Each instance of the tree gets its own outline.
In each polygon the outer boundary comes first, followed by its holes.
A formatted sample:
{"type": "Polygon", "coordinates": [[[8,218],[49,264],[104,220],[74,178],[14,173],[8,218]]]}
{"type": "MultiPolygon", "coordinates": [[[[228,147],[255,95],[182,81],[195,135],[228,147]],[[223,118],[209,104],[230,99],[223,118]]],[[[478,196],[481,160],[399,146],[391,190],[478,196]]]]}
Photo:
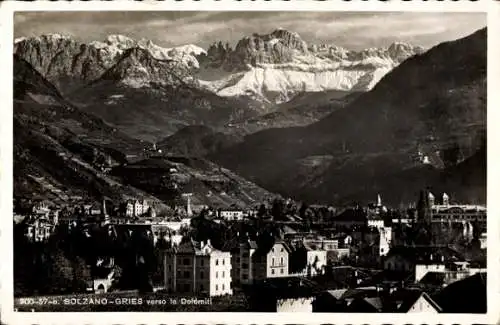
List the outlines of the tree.
{"type": "Polygon", "coordinates": [[[88,286],[88,282],[92,280],[90,266],[86,263],[84,259],[76,255],[73,265],[74,282],[73,285],[73,292],[85,292],[88,286]]]}
{"type": "Polygon", "coordinates": [[[258,210],[257,215],[259,217],[263,217],[265,214],[266,216],[267,210],[264,204],[261,204],[258,210]]]}
{"type": "Polygon", "coordinates": [[[277,198],[273,200],[271,209],[271,213],[274,218],[280,220],[278,219],[282,219],[284,216],[284,205],[283,201],[277,198]]]}
{"type": "Polygon", "coordinates": [[[74,270],[71,261],[66,257],[61,249],[57,248],[54,251],[48,252],[47,260],[43,264],[41,270],[43,271],[39,274],[40,284],[40,291],[44,293],[62,293],[71,292],[74,284],[74,270]]]}

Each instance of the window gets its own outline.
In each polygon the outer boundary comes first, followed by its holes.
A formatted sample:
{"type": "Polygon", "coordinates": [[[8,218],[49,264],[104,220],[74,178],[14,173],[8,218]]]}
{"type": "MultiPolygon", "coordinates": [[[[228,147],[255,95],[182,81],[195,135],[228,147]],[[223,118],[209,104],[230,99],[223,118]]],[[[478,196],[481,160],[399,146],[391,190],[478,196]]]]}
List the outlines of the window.
{"type": "Polygon", "coordinates": [[[272,261],[272,266],[276,265],[275,264],[275,260],[273,256],[272,261]]]}
{"type": "Polygon", "coordinates": [[[204,266],[204,260],[202,257],[201,262],[201,266],[204,266]]]}
{"type": "Polygon", "coordinates": [[[183,261],[184,266],[185,265],[189,265],[190,263],[189,259],[187,258],[186,257],[183,261]]]}
{"type": "Polygon", "coordinates": [[[218,272],[216,272],[216,278],[218,278],[218,272]]]}
{"type": "Polygon", "coordinates": [[[202,270],[200,273],[200,279],[204,279],[204,273],[202,270]]]}
{"type": "Polygon", "coordinates": [[[226,285],[222,284],[222,290],[225,290],[225,286],[226,285]]]}
{"type": "Polygon", "coordinates": [[[271,274],[275,275],[273,274],[275,274],[275,270],[273,268],[271,271],[271,274]]]}
{"type": "Polygon", "coordinates": [[[225,265],[225,259],[222,259],[222,265],[225,265]]]}
{"type": "Polygon", "coordinates": [[[248,279],[248,275],[247,274],[243,274],[242,278],[244,279],[242,280],[247,280],[248,279]]]}
{"type": "Polygon", "coordinates": [[[275,252],[274,247],[273,247],[271,251],[274,253],[275,252]]]}
{"type": "Polygon", "coordinates": [[[219,262],[217,258],[215,261],[215,265],[219,265],[219,262]]]}
{"type": "Polygon", "coordinates": [[[200,291],[203,291],[204,289],[204,288],[203,284],[200,284],[200,291]]]}
{"type": "Polygon", "coordinates": [[[282,256],[280,260],[282,266],[283,264],[284,266],[284,259],[282,256]]]}
{"type": "Polygon", "coordinates": [[[282,249],[279,251],[284,252],[284,248],[280,248],[282,249]]]}
{"type": "Polygon", "coordinates": [[[282,271],[279,273],[284,274],[284,269],[282,267],[280,271],[282,271]]]}
{"type": "Polygon", "coordinates": [[[189,283],[185,283],[187,284],[184,284],[184,291],[187,292],[191,291],[191,288],[189,283]]]}
{"type": "Polygon", "coordinates": [[[218,291],[218,285],[216,283],[215,288],[215,290],[218,291]]]}
{"type": "Polygon", "coordinates": [[[188,271],[184,271],[184,278],[189,278],[190,276],[190,272],[188,271]]]}
{"type": "Polygon", "coordinates": [[[225,276],[225,271],[223,271],[222,274],[222,278],[226,277],[225,276]]]}
{"type": "Polygon", "coordinates": [[[248,269],[249,268],[248,263],[243,263],[242,266],[243,269],[248,269]]]}

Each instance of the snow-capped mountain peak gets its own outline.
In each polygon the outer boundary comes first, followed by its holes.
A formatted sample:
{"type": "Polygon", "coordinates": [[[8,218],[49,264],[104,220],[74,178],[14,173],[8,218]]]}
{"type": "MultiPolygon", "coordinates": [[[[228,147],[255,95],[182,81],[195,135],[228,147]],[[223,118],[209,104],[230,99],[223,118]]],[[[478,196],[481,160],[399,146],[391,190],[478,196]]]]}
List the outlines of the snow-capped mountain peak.
{"type": "Polygon", "coordinates": [[[368,91],[387,73],[410,56],[421,53],[424,49],[400,42],[395,43],[388,48],[370,48],[359,51],[348,50],[342,47],[330,44],[315,44],[308,46],[298,33],[280,28],[268,34],[261,35],[255,34],[245,37],[238,42],[234,50],[228,47],[224,47],[221,42],[212,45],[207,52],[208,56],[205,65],[214,68],[225,70],[233,73],[224,78],[213,81],[201,81],[205,86],[220,95],[230,97],[247,96],[272,103],[277,103],[287,101],[299,93],[330,90],[353,91],[368,91]]]}
{"type": "Polygon", "coordinates": [[[129,37],[123,35],[117,34],[113,34],[115,35],[108,35],[105,41],[108,45],[114,45],[116,46],[124,49],[132,47],[137,43],[135,40],[129,37]]]}
{"type": "MultiPolygon", "coordinates": [[[[422,48],[401,42],[396,42],[385,48],[370,48],[359,51],[355,51],[331,44],[318,44],[308,45],[298,33],[279,27],[268,34],[253,34],[238,41],[234,49],[227,43],[217,42],[210,46],[207,51],[193,43],[171,48],[163,47],[148,39],[136,40],[128,36],[117,34],[107,36],[104,40],[82,43],[67,36],[56,34],[43,35],[36,38],[20,38],[15,41],[15,52],[20,54],[30,62],[35,62],[40,71],[50,78],[65,75],[81,74],[80,79],[89,81],[97,79],[126,55],[126,51],[136,48],[145,50],[156,60],[178,63],[189,70],[198,71],[197,78],[206,89],[224,97],[250,97],[266,103],[277,103],[287,101],[299,93],[330,90],[353,91],[365,91],[371,89],[384,75],[410,56],[424,52],[422,48]]],[[[127,80],[132,79],[148,80],[150,75],[143,68],[141,59],[148,56],[140,55],[138,60],[128,61],[132,65],[123,71],[131,73],[127,80]]]]}

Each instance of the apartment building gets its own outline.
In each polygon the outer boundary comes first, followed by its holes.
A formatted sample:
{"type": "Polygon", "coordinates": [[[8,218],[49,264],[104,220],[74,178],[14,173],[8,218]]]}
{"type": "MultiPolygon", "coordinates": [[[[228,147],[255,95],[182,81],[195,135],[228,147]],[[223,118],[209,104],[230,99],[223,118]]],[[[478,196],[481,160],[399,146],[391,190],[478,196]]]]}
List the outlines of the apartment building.
{"type": "Polygon", "coordinates": [[[209,239],[206,243],[202,242],[199,243],[192,240],[188,240],[166,251],[164,257],[164,285],[167,291],[171,292],[191,294],[198,294],[211,296],[232,295],[231,280],[231,254],[214,248],[209,239]]]}

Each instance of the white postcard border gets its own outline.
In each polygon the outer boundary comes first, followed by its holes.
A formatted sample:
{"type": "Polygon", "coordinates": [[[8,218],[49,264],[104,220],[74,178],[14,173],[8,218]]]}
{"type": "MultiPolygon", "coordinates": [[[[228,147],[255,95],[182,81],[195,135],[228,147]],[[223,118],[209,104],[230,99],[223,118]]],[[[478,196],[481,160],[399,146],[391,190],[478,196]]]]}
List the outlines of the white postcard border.
{"type": "Polygon", "coordinates": [[[344,1],[340,0],[324,1],[255,1],[215,0],[189,1],[121,1],[103,2],[99,1],[81,2],[0,2],[0,62],[1,80],[0,95],[2,106],[0,113],[0,154],[1,164],[0,168],[1,190],[0,209],[2,213],[2,221],[0,225],[0,245],[2,253],[2,262],[0,263],[1,321],[6,324],[157,324],[228,324],[232,323],[247,324],[313,323],[318,324],[330,323],[335,324],[413,324],[422,323],[461,324],[482,323],[487,324],[500,323],[500,207],[497,203],[500,199],[500,169],[494,167],[500,165],[500,129],[498,125],[500,118],[499,78],[500,74],[500,2],[492,0],[468,1],[372,1],[344,1]],[[487,86],[488,120],[488,168],[487,172],[488,192],[488,219],[487,223],[488,267],[488,311],[487,315],[449,314],[428,315],[422,314],[360,314],[244,313],[165,313],[153,312],[141,313],[137,312],[53,313],[26,313],[13,311],[13,277],[12,262],[13,258],[12,235],[12,193],[13,183],[12,106],[13,90],[12,77],[13,11],[45,11],[57,11],[106,11],[140,10],[239,11],[247,10],[256,11],[362,11],[483,12],[488,13],[488,80],[487,86]]]}

